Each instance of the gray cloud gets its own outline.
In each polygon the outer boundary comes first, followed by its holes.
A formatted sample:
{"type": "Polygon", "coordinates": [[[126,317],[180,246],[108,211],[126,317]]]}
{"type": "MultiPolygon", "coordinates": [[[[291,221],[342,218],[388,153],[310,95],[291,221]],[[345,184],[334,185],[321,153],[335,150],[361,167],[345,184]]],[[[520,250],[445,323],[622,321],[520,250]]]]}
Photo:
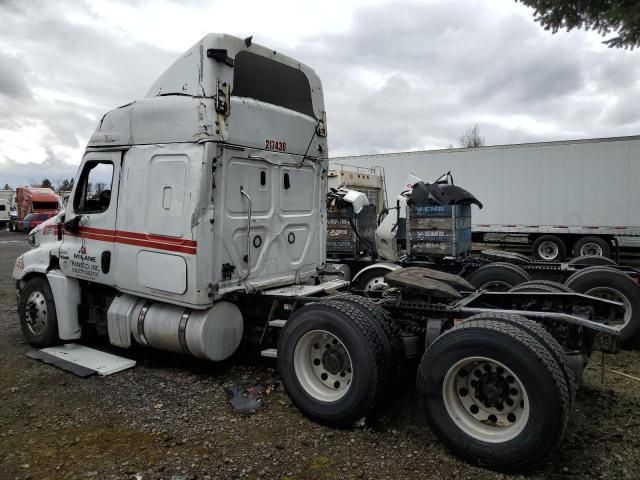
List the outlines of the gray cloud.
{"type": "Polygon", "coordinates": [[[19,58],[5,54],[0,51],[0,94],[9,98],[14,97],[22,99],[31,95],[31,92],[28,85],[27,73],[25,65],[21,62],[19,58]]]}
{"type": "Polygon", "coordinates": [[[528,16],[515,15],[499,17],[483,3],[452,0],[425,4],[408,2],[365,8],[355,16],[352,28],[344,34],[316,35],[305,39],[293,54],[313,66],[324,80],[330,123],[330,142],[332,155],[418,149],[424,145],[454,145],[461,132],[478,121],[482,133],[491,144],[598,136],[636,134],[639,126],[631,107],[637,97],[628,86],[635,85],[640,62],[636,52],[592,49],[584,32],[553,35],[543,30],[528,16]],[[549,125],[546,132],[532,131],[525,125],[512,125],[512,117],[527,118],[527,124],[549,125]],[[363,81],[362,72],[385,79],[374,85],[363,81]]]}

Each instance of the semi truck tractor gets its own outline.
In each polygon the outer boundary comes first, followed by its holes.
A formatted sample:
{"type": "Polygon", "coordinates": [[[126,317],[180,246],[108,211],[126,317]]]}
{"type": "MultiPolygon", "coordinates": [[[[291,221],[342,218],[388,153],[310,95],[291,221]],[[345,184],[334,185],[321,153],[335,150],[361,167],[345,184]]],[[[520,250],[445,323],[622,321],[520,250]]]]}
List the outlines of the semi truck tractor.
{"type": "Polygon", "coordinates": [[[483,200],[486,209],[474,209],[472,229],[475,241],[519,240],[526,239],[531,245],[533,256],[540,260],[559,262],[570,256],[597,255],[610,256],[618,245],[632,247],[640,247],[640,213],[636,207],[640,202],[640,193],[634,181],[640,174],[640,136],[622,137],[446,149],[333,158],[331,162],[366,168],[377,166],[386,169],[389,192],[399,192],[405,189],[408,171],[426,180],[432,180],[443,171],[450,171],[459,182],[483,200]]]}
{"type": "Polygon", "coordinates": [[[60,198],[51,188],[21,187],[17,187],[15,194],[16,206],[17,214],[17,218],[11,220],[9,226],[10,231],[21,231],[21,223],[27,215],[33,213],[52,214],[57,213],[60,208],[60,198]]]}
{"type": "MultiPolygon", "coordinates": [[[[520,470],[534,466],[562,440],[584,363],[592,351],[618,352],[621,329],[609,323],[625,316],[623,303],[570,292],[479,292],[461,277],[425,268],[398,269],[385,275],[391,289],[379,300],[345,293],[346,281],[326,275],[327,126],[321,81],[311,68],[276,51],[229,35],[209,34],[188,50],[153,84],[145,97],[104,114],[83,155],[66,210],[30,232],[31,249],[17,258],[12,275],[17,282],[19,319],[25,339],[35,347],[78,341],[89,331],[104,335],[110,344],[126,349],[136,345],[218,361],[253,350],[275,360],[287,394],[307,417],[331,427],[346,427],[383,409],[387,397],[399,390],[398,380],[408,357],[420,360],[416,382],[422,407],[432,429],[452,451],[468,461],[499,470],[520,470]],[[104,178],[111,179],[99,196],[92,195],[88,184],[104,178]]],[[[346,199],[357,207],[363,200],[357,195],[346,199]]]]}

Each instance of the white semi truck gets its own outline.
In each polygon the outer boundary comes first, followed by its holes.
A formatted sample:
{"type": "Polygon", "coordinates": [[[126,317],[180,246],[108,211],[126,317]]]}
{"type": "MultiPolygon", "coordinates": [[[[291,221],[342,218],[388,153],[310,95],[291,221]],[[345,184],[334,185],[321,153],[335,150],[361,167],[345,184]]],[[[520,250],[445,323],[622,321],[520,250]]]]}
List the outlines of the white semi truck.
{"type": "Polygon", "coordinates": [[[433,430],[452,451],[473,463],[500,470],[521,470],[534,466],[560,441],[572,408],[577,381],[588,355],[595,350],[618,352],[620,329],[608,324],[625,316],[623,303],[567,292],[544,291],[492,292],[477,291],[461,277],[423,268],[396,269],[385,277],[391,288],[379,301],[342,292],[347,281],[324,279],[328,164],[326,120],[321,82],[312,69],[278,52],[232,36],[210,34],[194,45],[157,80],[145,97],[104,114],[84,153],[66,210],[29,233],[32,249],[17,258],[12,275],[17,282],[19,322],[27,342],[36,347],[81,340],[84,332],[97,331],[119,348],[140,345],[219,362],[235,354],[242,343],[276,359],[283,384],[295,405],[311,419],[332,426],[348,426],[384,406],[386,395],[395,391],[405,358],[420,358],[417,382],[421,405],[433,430]],[[107,188],[96,194],[88,184],[107,180],[107,188]]]}
{"type": "Polygon", "coordinates": [[[450,171],[457,182],[482,199],[485,209],[474,209],[472,230],[476,241],[523,236],[531,243],[534,257],[541,260],[560,262],[567,256],[597,255],[610,256],[618,242],[623,246],[640,247],[640,190],[635,179],[640,178],[640,136],[491,146],[464,149],[460,148],[332,158],[332,164],[347,164],[362,168],[381,167],[386,171],[386,183],[392,196],[406,189],[406,179],[409,172],[430,182],[444,172],[450,171]]]}

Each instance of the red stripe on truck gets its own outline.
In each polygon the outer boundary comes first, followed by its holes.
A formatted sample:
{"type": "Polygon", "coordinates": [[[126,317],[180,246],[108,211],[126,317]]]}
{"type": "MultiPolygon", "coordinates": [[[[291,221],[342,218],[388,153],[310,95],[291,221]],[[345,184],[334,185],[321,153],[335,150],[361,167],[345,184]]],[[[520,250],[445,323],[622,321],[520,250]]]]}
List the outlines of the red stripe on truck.
{"type": "Polygon", "coordinates": [[[78,235],[65,232],[66,235],[107,242],[138,246],[188,254],[196,254],[197,241],[182,239],[157,235],[151,235],[140,233],[115,230],[110,230],[87,227],[82,227],[78,235]]]}

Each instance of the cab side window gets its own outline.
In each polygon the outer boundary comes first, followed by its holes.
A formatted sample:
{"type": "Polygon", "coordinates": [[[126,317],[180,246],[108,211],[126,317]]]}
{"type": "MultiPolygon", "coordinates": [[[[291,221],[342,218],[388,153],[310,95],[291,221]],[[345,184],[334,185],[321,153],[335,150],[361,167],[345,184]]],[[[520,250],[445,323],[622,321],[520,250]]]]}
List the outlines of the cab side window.
{"type": "Polygon", "coordinates": [[[111,199],[111,191],[114,167],[112,162],[108,161],[88,161],[84,166],[78,182],[73,201],[74,213],[100,213],[106,211],[109,207],[111,199]]]}

